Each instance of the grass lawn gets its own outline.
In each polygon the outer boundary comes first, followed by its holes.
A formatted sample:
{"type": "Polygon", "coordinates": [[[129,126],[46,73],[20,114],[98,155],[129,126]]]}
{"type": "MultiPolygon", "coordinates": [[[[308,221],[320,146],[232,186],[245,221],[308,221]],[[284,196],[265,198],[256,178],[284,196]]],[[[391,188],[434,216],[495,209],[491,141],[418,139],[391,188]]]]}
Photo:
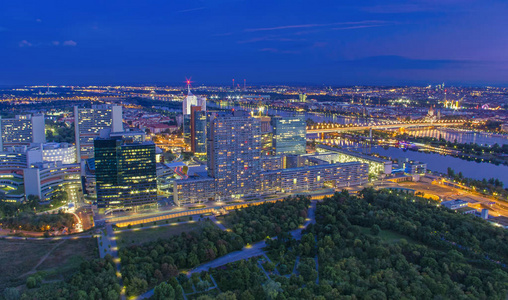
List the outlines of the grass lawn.
{"type": "MultiPolygon", "coordinates": [[[[46,254],[63,241],[42,241],[6,240],[0,240],[0,264],[2,271],[0,274],[0,291],[7,287],[11,287],[25,284],[27,276],[20,276],[32,270],[46,254]]],[[[75,240],[66,240],[61,244],[47,257],[48,261],[44,260],[39,266],[36,271],[48,271],[50,272],[59,268],[67,270],[67,272],[72,272],[76,266],[74,262],[77,257],[81,256],[88,259],[90,256],[95,254],[94,250],[97,246],[96,239],[79,239],[75,240]]]]}
{"type": "Polygon", "coordinates": [[[120,247],[125,246],[136,244],[141,244],[159,239],[167,238],[174,235],[178,235],[184,232],[189,232],[200,228],[199,222],[194,223],[188,223],[171,226],[162,226],[154,228],[141,229],[129,231],[116,231],[117,242],[120,247]]]}
{"type": "MultiPolygon", "coordinates": [[[[177,222],[185,222],[191,220],[192,220],[192,216],[182,216],[184,217],[172,218],[155,222],[151,222],[140,224],[135,225],[131,225],[130,229],[141,228],[145,228],[150,227],[156,225],[162,225],[169,224],[177,222]]],[[[129,229],[128,227],[122,227],[120,228],[114,228],[114,230],[118,232],[122,230],[129,229]]]]}
{"type": "Polygon", "coordinates": [[[60,276],[66,276],[75,272],[83,261],[91,260],[99,257],[98,251],[97,240],[96,238],[92,238],[86,239],[67,240],[52,251],[50,255],[46,258],[42,264],[38,266],[37,271],[42,271],[47,272],[46,280],[62,278],[60,276]]]}
{"type": "MultiPolygon", "coordinates": [[[[402,235],[390,230],[381,230],[377,237],[381,238],[384,241],[391,244],[398,243],[401,239],[405,239],[408,243],[417,243],[419,242],[415,241],[409,237],[404,235],[402,235]]],[[[360,227],[361,231],[365,234],[371,235],[371,233],[370,228],[362,227],[360,227]]]]}

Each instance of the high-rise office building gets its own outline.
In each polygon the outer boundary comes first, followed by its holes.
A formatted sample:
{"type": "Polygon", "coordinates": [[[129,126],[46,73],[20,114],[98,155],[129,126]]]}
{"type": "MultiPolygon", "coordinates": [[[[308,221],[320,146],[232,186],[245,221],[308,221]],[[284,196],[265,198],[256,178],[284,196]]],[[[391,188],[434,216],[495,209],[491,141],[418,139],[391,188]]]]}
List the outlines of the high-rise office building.
{"type": "Polygon", "coordinates": [[[190,124],[191,130],[190,134],[191,134],[190,140],[191,146],[191,151],[196,154],[206,155],[206,124],[207,120],[206,111],[203,111],[200,106],[191,106],[191,115],[190,124]]]}
{"type": "Polygon", "coordinates": [[[306,154],[306,123],[304,117],[300,115],[297,116],[289,117],[273,117],[271,121],[273,129],[273,155],[290,154],[306,154]]]}
{"type": "Polygon", "coordinates": [[[190,86],[188,83],[188,95],[184,98],[183,102],[182,113],[185,117],[185,115],[190,115],[191,113],[191,107],[193,106],[197,106],[201,107],[203,111],[206,111],[206,99],[205,97],[197,96],[193,95],[191,91],[190,90],[190,86]]]}
{"type": "Polygon", "coordinates": [[[183,119],[183,133],[184,141],[191,146],[191,151],[195,153],[206,153],[206,138],[202,136],[203,133],[206,137],[206,98],[193,95],[190,90],[190,85],[188,82],[188,94],[184,100],[182,109],[183,119]],[[195,144],[203,144],[202,148],[196,150],[196,146],[198,148],[200,147],[195,144]],[[202,113],[197,113],[198,117],[195,117],[195,112],[204,112],[202,113]],[[201,132],[195,132],[195,129],[203,131],[201,132]],[[205,123],[202,123],[204,117],[205,123]],[[195,139],[198,138],[198,141],[195,139]]]}
{"type": "Polygon", "coordinates": [[[207,137],[208,135],[207,155],[208,153],[208,174],[215,179],[216,191],[216,195],[221,199],[242,197],[259,193],[260,189],[260,173],[262,170],[261,159],[261,124],[259,119],[251,117],[245,112],[241,111],[236,111],[231,115],[225,115],[211,114],[209,119],[207,137]]]}
{"type": "Polygon", "coordinates": [[[45,143],[46,140],[45,135],[45,125],[44,114],[39,115],[17,115],[13,118],[0,118],[0,127],[1,131],[0,144],[0,150],[3,150],[4,147],[24,145],[28,145],[31,143],[45,143]]]}
{"type": "Polygon", "coordinates": [[[125,143],[120,137],[106,139],[98,138],[94,140],[95,158],[95,168],[97,199],[98,207],[109,209],[113,208],[130,207],[145,205],[156,203],[157,199],[157,183],[155,153],[155,146],[154,142],[125,143]]]}
{"type": "Polygon", "coordinates": [[[92,108],[80,108],[76,106],[74,108],[74,114],[75,134],[77,157],[78,163],[79,161],[93,157],[94,153],[94,139],[99,137],[101,130],[110,128],[112,132],[123,132],[122,108],[121,106],[99,105],[93,105],[92,108]]]}

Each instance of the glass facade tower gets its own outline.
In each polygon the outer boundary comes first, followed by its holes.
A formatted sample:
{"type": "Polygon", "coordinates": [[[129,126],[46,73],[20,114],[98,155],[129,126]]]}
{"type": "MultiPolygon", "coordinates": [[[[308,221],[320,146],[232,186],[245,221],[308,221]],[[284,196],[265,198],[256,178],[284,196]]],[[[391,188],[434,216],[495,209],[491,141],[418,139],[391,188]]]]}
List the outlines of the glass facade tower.
{"type": "Polygon", "coordinates": [[[99,208],[115,208],[130,207],[151,204],[155,203],[157,199],[157,184],[155,154],[155,143],[149,142],[126,144],[119,138],[115,139],[97,139],[94,141],[95,157],[96,179],[97,199],[99,208]]]}
{"type": "Polygon", "coordinates": [[[306,154],[306,122],[303,116],[299,115],[300,116],[288,117],[273,117],[271,121],[273,129],[273,155],[290,154],[306,154]]]}

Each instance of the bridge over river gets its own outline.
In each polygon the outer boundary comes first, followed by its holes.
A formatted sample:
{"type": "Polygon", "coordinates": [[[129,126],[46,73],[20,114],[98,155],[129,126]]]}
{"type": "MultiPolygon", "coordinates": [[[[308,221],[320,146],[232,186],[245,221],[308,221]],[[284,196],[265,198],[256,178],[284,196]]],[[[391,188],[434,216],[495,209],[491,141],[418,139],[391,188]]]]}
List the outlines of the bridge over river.
{"type": "Polygon", "coordinates": [[[403,122],[387,121],[373,122],[362,124],[320,124],[312,126],[307,126],[307,134],[318,133],[331,133],[338,132],[357,131],[375,129],[385,129],[408,128],[433,127],[458,126],[464,124],[466,120],[448,120],[446,121],[441,121],[427,122],[417,121],[403,122]]]}

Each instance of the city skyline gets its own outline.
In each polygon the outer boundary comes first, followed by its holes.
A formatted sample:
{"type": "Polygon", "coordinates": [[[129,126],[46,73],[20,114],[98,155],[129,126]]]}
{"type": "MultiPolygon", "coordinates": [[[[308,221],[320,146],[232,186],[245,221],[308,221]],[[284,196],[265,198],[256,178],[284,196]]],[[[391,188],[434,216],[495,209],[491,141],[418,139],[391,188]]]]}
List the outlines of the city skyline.
{"type": "Polygon", "coordinates": [[[202,2],[173,3],[159,2],[129,4],[89,2],[55,5],[35,2],[22,6],[18,3],[3,3],[0,7],[0,41],[3,45],[0,54],[4,59],[0,85],[39,84],[157,84],[180,83],[184,76],[192,76],[196,82],[227,85],[234,77],[240,86],[245,78],[250,84],[274,83],[344,85],[422,85],[446,82],[452,85],[483,85],[508,86],[508,55],[505,50],[508,43],[504,30],[508,25],[505,17],[508,5],[500,1],[439,1],[421,0],[410,4],[399,1],[389,1],[380,5],[371,0],[360,4],[347,1],[327,1],[316,5],[312,3],[231,1],[210,4],[202,2]]]}

